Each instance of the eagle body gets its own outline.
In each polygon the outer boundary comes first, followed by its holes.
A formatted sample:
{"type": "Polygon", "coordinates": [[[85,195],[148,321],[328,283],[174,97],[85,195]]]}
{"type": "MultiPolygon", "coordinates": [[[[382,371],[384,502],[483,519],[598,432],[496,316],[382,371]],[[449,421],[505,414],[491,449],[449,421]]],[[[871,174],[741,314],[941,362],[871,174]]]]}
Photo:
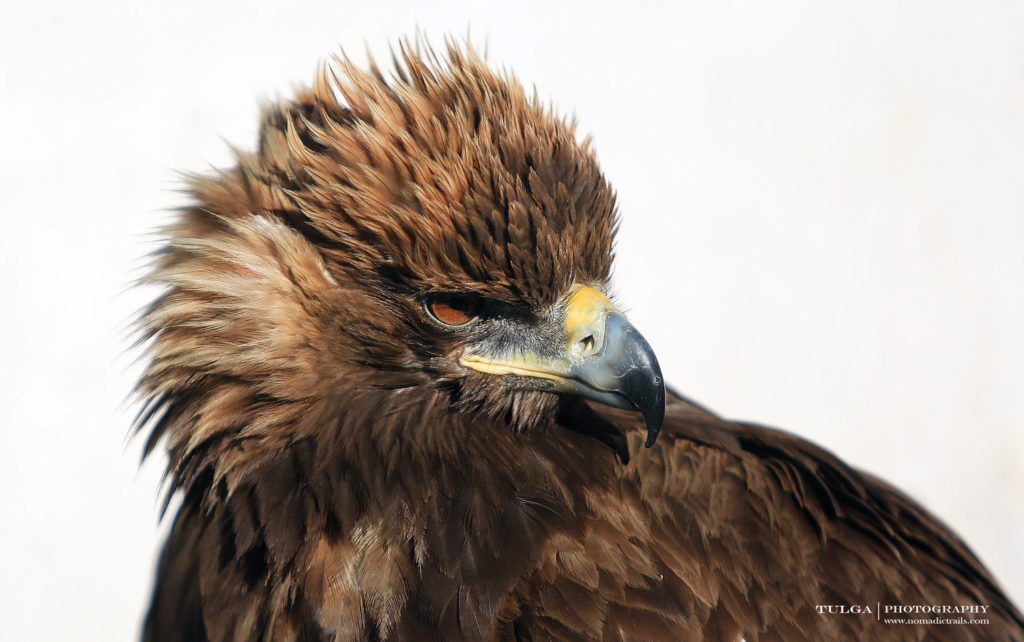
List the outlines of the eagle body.
{"type": "Polygon", "coordinates": [[[169,229],[149,278],[165,291],[140,317],[150,362],[137,388],[145,403],[137,426],[149,434],[146,451],[166,445],[170,492],[181,499],[161,560],[142,639],[155,642],[191,640],[1024,640],[1024,618],[958,536],[903,494],[807,442],[778,430],[727,421],[665,388],[653,351],[607,296],[616,216],[614,196],[586,143],[509,77],[492,72],[471,50],[450,46],[444,59],[403,46],[392,77],[339,60],[292,100],[266,108],[256,152],[239,152],[234,168],[190,181],[194,202],[169,229]],[[884,624],[882,608],[948,604],[987,624],[884,624]]]}

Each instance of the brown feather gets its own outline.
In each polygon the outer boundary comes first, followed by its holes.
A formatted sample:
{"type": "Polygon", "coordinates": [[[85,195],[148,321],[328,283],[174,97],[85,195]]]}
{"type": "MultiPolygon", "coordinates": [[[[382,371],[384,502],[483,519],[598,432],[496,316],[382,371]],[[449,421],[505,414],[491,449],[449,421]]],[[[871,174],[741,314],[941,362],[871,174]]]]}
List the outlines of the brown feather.
{"type": "Polygon", "coordinates": [[[675,396],[670,401],[660,443],[645,450],[639,416],[562,399],[554,393],[511,389],[480,373],[465,374],[452,357],[458,342],[425,319],[420,297],[435,292],[478,292],[499,301],[526,319],[548,314],[574,283],[607,283],[615,225],[615,199],[588,146],[577,142],[572,128],[527,97],[513,78],[491,72],[471,50],[450,46],[445,61],[403,45],[394,79],[339,61],[292,101],[266,107],[256,153],[239,153],[235,168],[190,181],[194,202],[169,229],[149,279],[166,290],[139,320],[151,361],[137,388],[145,403],[137,429],[148,432],[147,453],[163,443],[168,450],[170,490],[183,498],[161,561],[144,635],[145,640],[643,640],[1024,639],[1023,618],[969,549],[947,528],[904,495],[795,436],[756,426],[729,423],[675,396]],[[883,625],[871,617],[821,615],[815,604],[989,604],[988,626],[883,625]]]}

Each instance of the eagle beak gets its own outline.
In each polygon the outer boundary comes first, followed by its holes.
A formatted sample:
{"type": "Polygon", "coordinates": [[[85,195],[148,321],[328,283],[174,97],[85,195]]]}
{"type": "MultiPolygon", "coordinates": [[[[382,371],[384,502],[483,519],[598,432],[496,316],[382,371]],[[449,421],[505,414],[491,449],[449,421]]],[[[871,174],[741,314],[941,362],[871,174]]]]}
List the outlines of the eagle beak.
{"type": "Polygon", "coordinates": [[[576,285],[566,299],[564,324],[567,343],[556,357],[547,357],[529,353],[519,353],[499,358],[470,353],[465,354],[459,359],[462,366],[493,375],[516,375],[551,382],[558,391],[578,395],[610,406],[642,412],[647,426],[646,448],[654,444],[660,430],[665,410],[665,390],[664,381],[656,356],[648,343],[604,294],[592,287],[576,285]]]}

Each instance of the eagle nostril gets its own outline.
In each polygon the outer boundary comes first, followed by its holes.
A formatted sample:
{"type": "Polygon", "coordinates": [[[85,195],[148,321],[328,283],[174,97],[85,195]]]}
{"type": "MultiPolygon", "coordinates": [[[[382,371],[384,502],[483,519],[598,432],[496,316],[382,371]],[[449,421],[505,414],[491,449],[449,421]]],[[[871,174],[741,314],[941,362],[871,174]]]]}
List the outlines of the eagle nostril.
{"type": "Polygon", "coordinates": [[[591,352],[594,346],[595,342],[594,336],[591,334],[580,340],[581,352],[584,354],[591,352]]]}

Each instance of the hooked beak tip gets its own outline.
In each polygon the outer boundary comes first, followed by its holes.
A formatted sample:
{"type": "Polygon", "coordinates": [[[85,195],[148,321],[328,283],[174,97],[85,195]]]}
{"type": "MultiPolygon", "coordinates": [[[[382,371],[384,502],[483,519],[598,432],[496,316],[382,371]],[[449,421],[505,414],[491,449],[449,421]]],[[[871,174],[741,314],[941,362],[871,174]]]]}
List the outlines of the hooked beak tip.
{"type": "Polygon", "coordinates": [[[660,427],[654,427],[650,425],[648,427],[647,435],[645,443],[645,448],[651,448],[655,443],[660,432],[660,427]]]}
{"type": "Polygon", "coordinates": [[[665,392],[663,382],[660,386],[656,386],[658,399],[646,409],[641,410],[644,417],[647,429],[647,434],[645,442],[645,447],[650,448],[654,445],[660,433],[664,418],[665,410],[665,392]]]}

